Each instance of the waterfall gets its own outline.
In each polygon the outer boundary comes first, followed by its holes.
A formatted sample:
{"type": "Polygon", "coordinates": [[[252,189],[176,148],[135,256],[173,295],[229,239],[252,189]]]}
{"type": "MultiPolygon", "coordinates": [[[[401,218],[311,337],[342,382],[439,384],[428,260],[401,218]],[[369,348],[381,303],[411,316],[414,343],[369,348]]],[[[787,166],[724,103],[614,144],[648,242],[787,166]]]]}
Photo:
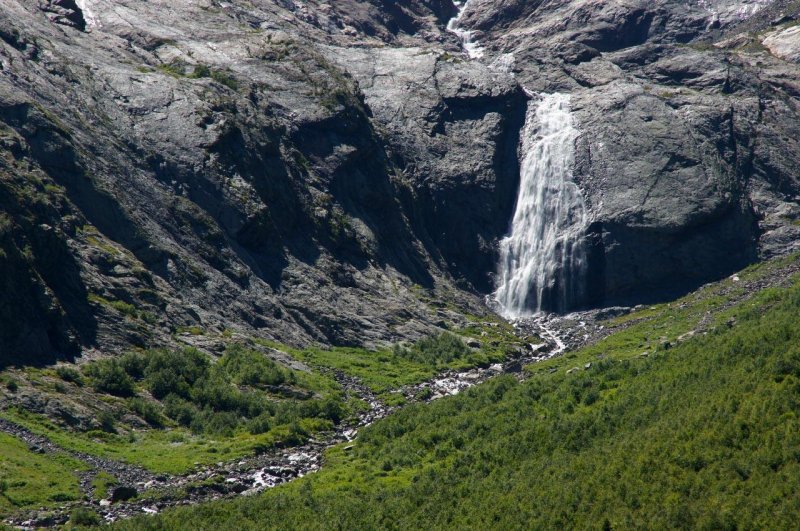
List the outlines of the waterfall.
{"type": "Polygon", "coordinates": [[[462,29],[458,27],[469,0],[462,1],[453,1],[458,9],[458,14],[448,22],[447,29],[450,32],[458,36],[462,43],[463,48],[471,59],[478,59],[483,57],[484,51],[482,47],[474,41],[473,31],[462,29]]]}
{"type": "Polygon", "coordinates": [[[516,318],[544,311],[564,312],[581,303],[585,292],[586,255],[584,235],[588,217],[580,189],[572,180],[575,141],[578,133],[574,126],[570,108],[570,95],[551,94],[529,103],[521,150],[522,157],[518,198],[509,235],[501,241],[498,286],[495,297],[505,318],[516,318]]]}

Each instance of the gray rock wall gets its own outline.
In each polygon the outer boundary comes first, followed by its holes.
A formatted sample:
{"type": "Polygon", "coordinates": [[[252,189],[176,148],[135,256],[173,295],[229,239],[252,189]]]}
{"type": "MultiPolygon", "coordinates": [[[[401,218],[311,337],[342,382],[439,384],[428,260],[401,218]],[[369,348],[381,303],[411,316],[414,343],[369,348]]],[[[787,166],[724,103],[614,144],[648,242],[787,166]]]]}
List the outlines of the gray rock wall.
{"type": "Polygon", "coordinates": [[[0,265],[7,293],[0,306],[0,358],[40,358],[176,343],[188,327],[211,336],[234,331],[295,344],[372,344],[418,337],[440,326],[459,324],[458,312],[482,313],[481,297],[492,291],[498,242],[508,229],[518,185],[518,146],[529,92],[570,91],[578,129],[575,175],[591,211],[589,305],[643,301],[723,276],[760,257],[795,249],[798,239],[798,82],[796,8],[784,1],[561,1],[472,0],[462,19],[487,51],[483,60],[469,60],[445,25],[457,10],[449,0],[341,1],[256,0],[245,5],[203,0],[39,2],[0,0],[0,265]]]}

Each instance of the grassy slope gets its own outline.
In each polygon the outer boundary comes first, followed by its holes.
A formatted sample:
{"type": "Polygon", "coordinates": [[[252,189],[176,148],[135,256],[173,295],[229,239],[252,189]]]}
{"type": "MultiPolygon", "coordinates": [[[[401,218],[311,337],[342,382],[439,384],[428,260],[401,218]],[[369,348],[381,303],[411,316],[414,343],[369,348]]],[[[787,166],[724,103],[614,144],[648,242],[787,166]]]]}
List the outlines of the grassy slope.
{"type": "MultiPolygon", "coordinates": [[[[255,448],[268,447],[286,440],[289,436],[289,426],[277,423],[266,433],[254,435],[243,429],[237,429],[233,435],[194,434],[189,430],[171,423],[162,429],[155,428],[130,430],[120,425],[117,433],[106,433],[99,430],[80,432],[65,429],[43,415],[32,413],[19,408],[11,408],[0,411],[0,417],[15,422],[40,435],[45,436],[62,448],[126,462],[142,466],[153,472],[179,474],[188,472],[197,464],[206,465],[252,455],[255,448]]],[[[48,394],[53,398],[76,399],[88,402],[103,402],[114,407],[119,412],[129,413],[128,402],[124,399],[92,391],[89,385],[76,386],[61,381],[51,369],[28,368],[15,374],[28,380],[39,393],[48,394]],[[58,384],[64,386],[61,392],[52,389],[58,384]]],[[[341,398],[341,388],[329,377],[315,373],[298,373],[295,387],[310,391],[319,396],[341,398]]],[[[308,418],[298,421],[310,434],[324,427],[317,419],[308,418]]],[[[136,392],[143,395],[143,385],[139,382],[136,392]]]]}
{"type": "Polygon", "coordinates": [[[394,355],[391,348],[372,350],[360,348],[337,347],[325,349],[320,348],[292,349],[284,345],[262,341],[266,345],[288,352],[294,357],[312,365],[339,370],[357,378],[373,391],[380,394],[385,394],[404,386],[419,383],[432,378],[436,373],[446,369],[464,369],[503,361],[509,353],[522,346],[522,342],[514,335],[513,328],[507,323],[484,318],[470,317],[474,322],[465,328],[451,331],[457,336],[479,340],[481,348],[464,357],[447,363],[435,364],[414,361],[394,355]]]}
{"type": "Polygon", "coordinates": [[[77,471],[85,468],[83,464],[66,456],[44,455],[32,452],[25,443],[9,435],[0,433],[0,514],[9,512],[21,507],[33,507],[63,505],[63,502],[80,499],[77,471]]]}
{"type": "Polygon", "coordinates": [[[800,286],[769,290],[704,322],[712,330],[667,349],[659,346],[703,322],[707,308],[719,307],[740,288],[729,281],[672,304],[656,307],[625,318],[642,321],[589,348],[531,369],[531,379],[521,384],[509,377],[500,377],[460,395],[425,406],[412,406],[364,430],[353,450],[333,449],[323,471],[258,497],[170,511],[156,518],[141,518],[120,524],[124,529],[301,528],[609,528],[792,528],[800,518],[800,424],[800,286]]]}
{"type": "MultiPolygon", "coordinates": [[[[267,433],[255,435],[238,428],[232,436],[193,433],[162,418],[168,425],[163,429],[134,429],[119,424],[117,433],[106,433],[101,431],[77,432],[63,428],[44,416],[13,407],[0,412],[0,417],[16,422],[33,432],[47,437],[62,448],[140,465],[153,472],[179,474],[188,472],[197,464],[206,465],[252,455],[254,449],[268,447],[290,439],[290,426],[276,422],[267,433]]],[[[402,395],[393,395],[390,391],[402,385],[426,380],[443,368],[485,364],[503,359],[508,348],[518,342],[507,325],[488,326],[482,320],[459,333],[471,337],[480,337],[484,346],[480,351],[470,352],[469,356],[441,366],[413,361],[394,355],[390,348],[379,351],[349,348],[294,350],[279,346],[298,358],[323,367],[335,368],[360,377],[387,401],[402,399],[402,395]]],[[[102,402],[113,407],[119,417],[130,409],[126,399],[95,392],[88,383],[89,378],[84,375],[82,386],[62,381],[53,369],[28,368],[10,373],[0,373],[0,383],[17,377],[38,392],[57,398],[63,397],[87,403],[102,402]]],[[[296,387],[313,392],[315,396],[342,399],[340,386],[328,375],[296,371],[296,387]]],[[[320,419],[304,418],[297,424],[308,433],[314,433],[327,427],[320,419]]],[[[138,382],[135,389],[137,394],[146,396],[142,382],[138,382]]],[[[358,408],[360,404],[352,402],[343,405],[347,409],[358,408]]],[[[6,512],[0,507],[0,516],[6,512]]]]}
{"type": "Polygon", "coordinates": [[[32,432],[48,437],[51,441],[65,449],[122,461],[141,466],[153,472],[177,474],[186,473],[197,464],[205,465],[250,455],[256,445],[269,445],[284,438],[286,429],[281,427],[261,435],[251,435],[247,433],[237,433],[234,437],[195,435],[183,428],[173,428],[166,430],[151,429],[139,431],[132,435],[112,434],[96,431],[81,433],[66,430],[55,425],[45,417],[16,409],[11,409],[3,412],[0,416],[24,426],[32,432]]]}

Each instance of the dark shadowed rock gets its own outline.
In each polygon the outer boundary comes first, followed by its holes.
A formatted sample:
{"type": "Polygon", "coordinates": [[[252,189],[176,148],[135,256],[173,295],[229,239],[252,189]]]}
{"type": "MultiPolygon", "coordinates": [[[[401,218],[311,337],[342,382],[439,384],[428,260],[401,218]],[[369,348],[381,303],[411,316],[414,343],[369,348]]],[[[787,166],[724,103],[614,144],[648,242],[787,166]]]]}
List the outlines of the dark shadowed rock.
{"type": "Polygon", "coordinates": [[[138,495],[137,489],[129,486],[119,486],[114,488],[111,492],[110,497],[110,502],[115,503],[130,500],[138,495]]]}

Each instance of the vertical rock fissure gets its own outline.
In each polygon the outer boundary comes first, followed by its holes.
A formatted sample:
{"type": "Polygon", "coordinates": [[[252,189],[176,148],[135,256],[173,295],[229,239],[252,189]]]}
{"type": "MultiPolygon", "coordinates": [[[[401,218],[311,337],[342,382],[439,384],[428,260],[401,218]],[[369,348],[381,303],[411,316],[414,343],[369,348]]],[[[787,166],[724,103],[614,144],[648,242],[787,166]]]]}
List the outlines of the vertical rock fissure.
{"type": "Polygon", "coordinates": [[[587,262],[584,238],[588,217],[581,191],[572,178],[575,144],[578,133],[570,110],[570,95],[555,93],[530,102],[523,134],[519,192],[509,235],[501,241],[496,299],[504,316],[510,318],[529,316],[544,311],[561,313],[581,305],[586,291],[585,283],[587,262]]]}

